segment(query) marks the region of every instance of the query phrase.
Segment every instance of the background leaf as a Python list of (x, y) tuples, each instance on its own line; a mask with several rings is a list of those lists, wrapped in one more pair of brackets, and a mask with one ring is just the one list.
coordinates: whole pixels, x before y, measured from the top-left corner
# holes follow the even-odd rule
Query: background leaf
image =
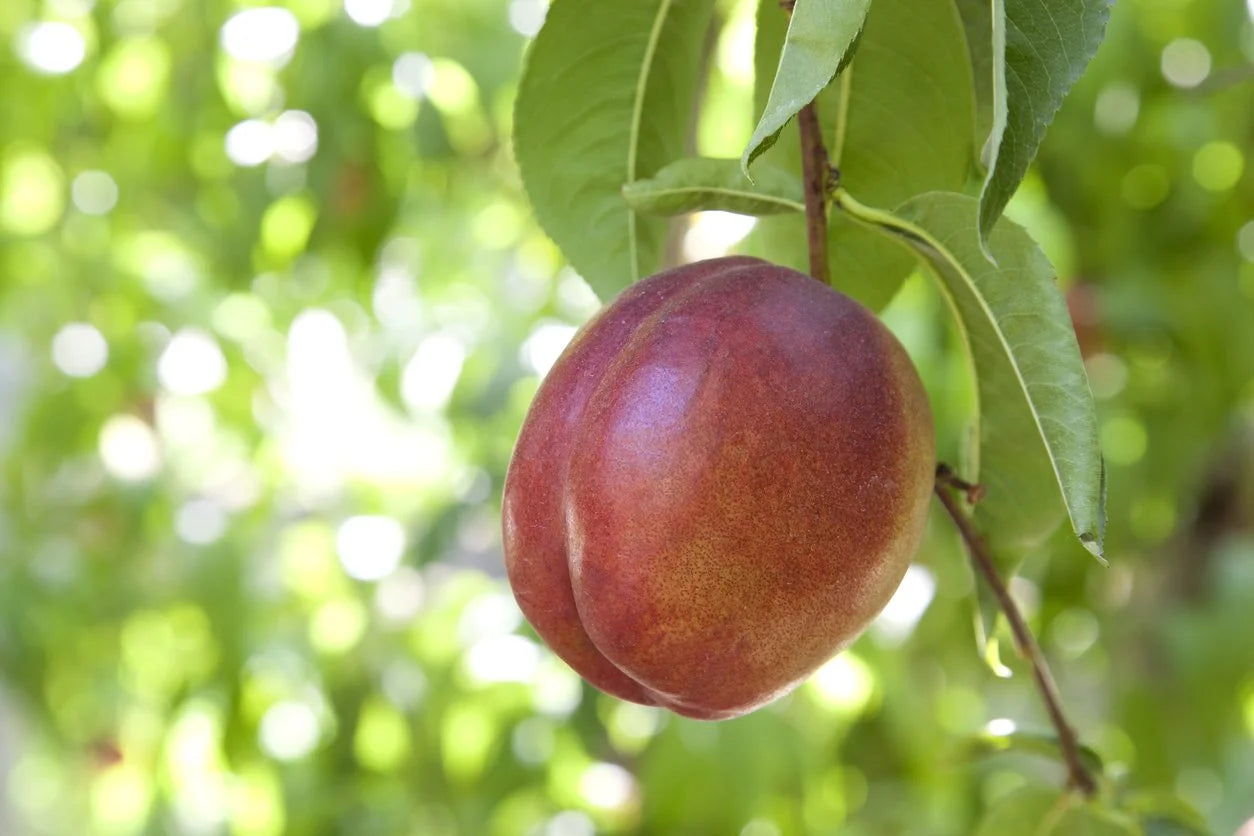
[(1010, 834), (1021, 834), (1025, 836), (1045, 836), (1050, 832), (1049, 823), (1060, 819), (1068, 805), (1067, 793), (1060, 788), (1040, 786), (1027, 786), (1012, 792), (992, 808), (981, 823), (976, 836), (1006, 836)]
[[(867, 17), (870, 0), (796, 0), (764, 111), (742, 156), (742, 164), (746, 173), (750, 164), (774, 142), (783, 126), (830, 83), (847, 60)], [(783, 15), (776, 2), (776, 13)]]
[(1141, 831), (1124, 815), (1107, 808), (1097, 801), (1086, 801), (1064, 789), (1034, 785), (1020, 788), (1007, 796), (987, 814), (977, 832), (977, 836), (1006, 836), (1011, 833), (1020, 836), (1138, 836)]
[(664, 215), (672, 215), (701, 210), (720, 210), (754, 216), (805, 211), (804, 194), (800, 179), (795, 175), (770, 165), (762, 165), (755, 169), (755, 181), (746, 179), (738, 159), (684, 158), (664, 167), (654, 177), (630, 183), (623, 187), (623, 194), (630, 206), (638, 211)]
[(989, 171), (981, 198), (979, 225), (982, 240), (986, 239), (1029, 168), (1053, 116), (1104, 38), (1111, 0), (993, 0), (994, 123), (989, 148)]
[[(1031, 753), (1057, 762), (1062, 759), (1061, 748), (1055, 733), (1033, 732), (1016, 729), (1009, 733), (995, 734), (986, 730), (972, 741), (973, 750), (978, 753), (991, 754), (1009, 752)], [(1094, 775), (1102, 775), (1105, 770), (1103, 762), (1099, 754), (1089, 746), (1079, 744), (1078, 752), (1084, 766)]]
[(556, 0), (531, 48), (519, 88), (515, 112), (515, 152), (525, 188), (538, 220), (569, 260), (604, 300), (657, 269), (666, 231), (666, 221), (639, 216), (622, 198), (622, 185), (650, 175), (683, 154), (691, 117), (699, 60), (713, 0), (648, 0), (644, 2), (599, 4), (593, 9), (578, 0)]
[[(924, 191), (959, 191), (967, 182), (974, 159), (972, 124), (974, 108), (971, 73), (962, 24), (952, 3), (927, 0), (873, 4), (850, 66), (819, 96), (818, 109), (834, 162), (852, 191), (877, 205), (892, 206)], [(914, 259), (889, 242), (833, 212), (829, 218), (829, 254), (833, 285), (873, 309), (883, 308), (915, 266)], [(756, 254), (805, 271), (804, 219), (777, 218), (761, 221), (749, 245)], [(762, 77), (779, 51), (782, 28), (775, 2), (765, 0), (759, 11), (756, 66), (759, 72), (758, 97), (765, 96)], [(796, 125), (789, 124), (764, 160), (791, 170), (801, 170)]]

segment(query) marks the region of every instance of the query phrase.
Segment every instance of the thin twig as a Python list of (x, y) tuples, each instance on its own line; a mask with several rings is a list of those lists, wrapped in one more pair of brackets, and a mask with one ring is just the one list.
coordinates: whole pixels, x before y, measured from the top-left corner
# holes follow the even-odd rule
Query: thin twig
[[(827, 202), (832, 181), (832, 173), (815, 105), (813, 101), (804, 106), (797, 115), (802, 159), (810, 275), (824, 284), (830, 284), (827, 241)], [(794, 0), (779, 0), (779, 6), (790, 16), (794, 7)]]
[(825, 284), (830, 284), (827, 239), (827, 213), (826, 204), (831, 171), (814, 102), (803, 107), (798, 114), (798, 123), (801, 141), (810, 273), (813, 278)]
[(1076, 734), (1064, 715), (1059, 692), (1043, 654), (1005, 584), (998, 573), (987, 545), (974, 527), (967, 513), (961, 509), (951, 488), (958, 487), (969, 492), (973, 486), (960, 487), (946, 466), (938, 466), (935, 493), (954, 523), (962, 537), (976, 567), (992, 589), (1009, 624), (1019, 651), (1031, 664), (1035, 679), (1050, 718), (1057, 732), (1060, 748), (1067, 767), (1070, 785), (1089, 798), (1096, 793), (1096, 782), (1081, 760)]

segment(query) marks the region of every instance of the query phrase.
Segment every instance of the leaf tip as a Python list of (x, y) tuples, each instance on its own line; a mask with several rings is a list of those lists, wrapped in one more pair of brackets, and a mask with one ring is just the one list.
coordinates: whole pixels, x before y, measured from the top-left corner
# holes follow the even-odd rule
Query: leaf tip
[(1089, 553), (1094, 556), (1103, 567), (1109, 567), (1109, 561), (1105, 558), (1103, 546), (1099, 538), (1094, 534), (1090, 532), (1086, 532), (1079, 535), (1080, 542)]

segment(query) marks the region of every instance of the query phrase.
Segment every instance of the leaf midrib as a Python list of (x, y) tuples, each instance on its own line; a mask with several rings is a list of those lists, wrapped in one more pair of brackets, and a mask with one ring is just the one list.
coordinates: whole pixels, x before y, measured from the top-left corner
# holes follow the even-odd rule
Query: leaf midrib
[(692, 194), (711, 194), (738, 198), (785, 207), (793, 211), (804, 212), (805, 208), (804, 204), (784, 198), (764, 194), (757, 192), (709, 186), (684, 186), (660, 189), (650, 193), (650, 197)]
[(1032, 406), (1033, 402), (1025, 379), (1005, 335), (983, 296), (979, 292), (974, 280), (945, 246), (925, 229), (885, 211), (864, 206), (842, 189), (838, 194), (838, 201), (846, 201), (846, 205), (858, 208), (857, 214), (850, 212), (851, 216), (860, 221), (892, 230), (922, 242), (939, 254), (961, 277), (972, 293), (1003, 350), (1021, 391), (1025, 396), (1034, 425), (1048, 453), (1049, 464), (1064, 499), (1063, 503), (1074, 530), (1078, 528), (1057, 463), (1056, 450), (1046, 434), (1037, 410)]
[[(632, 115), (630, 124), (626, 179), (628, 183), (635, 181), (640, 132), (642, 127), (645, 95), (655, 55), (665, 21), (674, 0), (662, 0), (654, 19), (646, 45), (646, 49), (637, 79)], [(627, 212), (630, 268), (633, 280), (640, 278), (636, 212), (629, 207)]]

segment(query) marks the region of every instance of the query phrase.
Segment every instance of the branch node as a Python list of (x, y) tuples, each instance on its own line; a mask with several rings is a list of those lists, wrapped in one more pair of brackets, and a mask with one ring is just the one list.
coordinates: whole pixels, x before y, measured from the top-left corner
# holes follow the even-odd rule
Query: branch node
[(943, 463), (937, 465), (936, 476), (937, 481), (951, 488), (963, 492), (968, 504), (975, 505), (986, 495), (986, 489), (982, 484), (969, 482), (959, 477), (951, 467)]

